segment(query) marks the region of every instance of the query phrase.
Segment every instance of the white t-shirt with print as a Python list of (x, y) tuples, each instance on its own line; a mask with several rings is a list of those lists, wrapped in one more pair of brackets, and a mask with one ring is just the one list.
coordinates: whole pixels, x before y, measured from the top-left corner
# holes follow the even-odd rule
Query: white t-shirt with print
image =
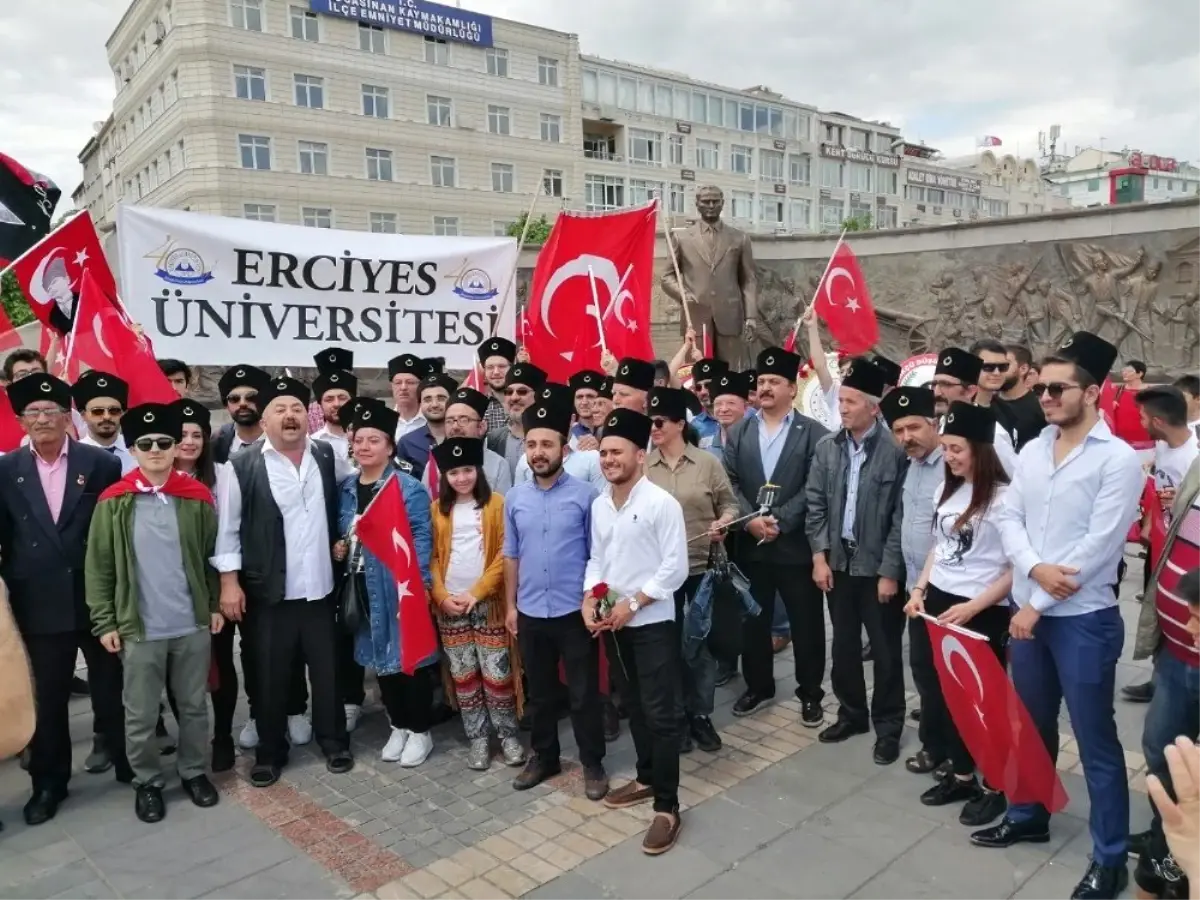
[[(970, 503), (973, 487), (965, 482), (943, 503), (934, 510), (934, 562), (929, 582), (944, 592), (971, 599), (977, 596), (1000, 577), (1010, 565), (1004, 549), (998, 525), (999, 512), (1006, 488), (1002, 485), (998, 487), (989, 507), (955, 531), (954, 525)], [(939, 483), (934, 493), (935, 506), (942, 495), (944, 483)]]
[(450, 554), (445, 579), (446, 590), (451, 594), (458, 594), (469, 590), (482, 576), (484, 570), (482, 516), (474, 501), (465, 503), (455, 503), (452, 509), (452, 530)]

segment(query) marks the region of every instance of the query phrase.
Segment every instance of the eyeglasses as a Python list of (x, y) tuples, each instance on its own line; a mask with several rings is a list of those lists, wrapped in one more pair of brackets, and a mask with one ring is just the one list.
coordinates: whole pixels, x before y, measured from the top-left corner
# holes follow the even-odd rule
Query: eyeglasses
[(65, 414), (62, 409), (53, 409), (49, 410), (43, 409), (26, 409), (21, 414), (21, 418), (28, 422), (32, 422), (38, 420), (39, 418), (54, 419)]
[(652, 429), (661, 430), (669, 420), (661, 417), (657, 417), (652, 419), (651, 420)]
[(479, 417), (463, 416), (455, 416), (451, 417), (447, 416), (445, 420), (446, 424), (451, 425), (465, 425), (476, 424), (481, 421)]
[(509, 387), (504, 390), (505, 396), (514, 396), (523, 397), (532, 393), (531, 389), (526, 387)]
[(934, 379), (932, 383), (932, 387), (937, 388), (948, 388), (963, 387), (965, 386), (962, 381), (950, 379)]
[(996, 373), (1007, 372), (1009, 365), (1007, 362), (1001, 363), (990, 363), (984, 362), (981, 367), (983, 372), (992, 373)]
[(135, 443), (136, 448), (140, 451), (145, 452), (149, 452), (153, 449), (164, 451), (169, 450), (175, 443), (173, 438), (165, 436), (158, 437), (147, 437), (139, 438)]
[(1048, 395), (1051, 399), (1056, 400), (1060, 399), (1065, 391), (1073, 389), (1082, 389), (1080, 385), (1053, 382), (1048, 384), (1042, 383), (1038, 383), (1033, 386), (1031, 390), (1036, 396), (1040, 397), (1044, 394)]
[(235, 392), (226, 396), (226, 403), (239, 404), (243, 402), (248, 403), (254, 403), (257, 399), (257, 391), (252, 391), (244, 394)]
[(122, 407), (118, 405), (112, 406), (96, 406), (88, 407), (87, 411), (89, 415), (98, 416), (107, 415), (113, 417), (120, 417), (123, 413)]

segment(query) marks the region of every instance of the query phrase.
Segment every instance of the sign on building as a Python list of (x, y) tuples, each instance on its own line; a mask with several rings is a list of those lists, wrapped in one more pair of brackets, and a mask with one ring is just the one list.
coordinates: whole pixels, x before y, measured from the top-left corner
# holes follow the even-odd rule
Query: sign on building
[(493, 46), (492, 21), (490, 16), (422, 0), (310, 0), (310, 8), (312, 12), (360, 21), (369, 24), (481, 47)]

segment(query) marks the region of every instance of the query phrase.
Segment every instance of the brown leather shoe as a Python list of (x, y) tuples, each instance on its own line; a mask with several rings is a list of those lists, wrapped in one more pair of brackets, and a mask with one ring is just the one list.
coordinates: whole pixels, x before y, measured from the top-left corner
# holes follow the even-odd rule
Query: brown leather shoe
[(656, 814), (644, 838), (642, 846), (643, 852), (648, 855), (660, 855), (668, 851), (676, 844), (681, 828), (681, 817), (679, 813), (672, 814), (660, 812)]
[(604, 800), (604, 805), (611, 809), (620, 809), (632, 807), (652, 800), (654, 795), (653, 788), (640, 786), (636, 781), (631, 781), (620, 787), (609, 791)]
[(609, 792), (609, 779), (602, 765), (584, 769), (584, 778), (585, 796), (591, 801), (602, 801)]
[(778, 654), (787, 648), (791, 642), (791, 636), (774, 636), (772, 639), (772, 651), (774, 654)]
[(524, 768), (514, 779), (512, 783), (514, 790), (521, 791), (528, 790), (543, 782), (548, 778), (556, 776), (561, 773), (561, 765), (558, 761), (552, 764), (544, 762), (534, 754), (526, 763)]

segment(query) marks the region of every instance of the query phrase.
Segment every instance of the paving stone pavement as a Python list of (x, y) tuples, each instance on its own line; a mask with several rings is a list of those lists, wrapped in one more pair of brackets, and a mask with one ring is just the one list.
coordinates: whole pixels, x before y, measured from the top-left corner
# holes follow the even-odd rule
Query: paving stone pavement
[[(438, 727), (434, 755), (415, 770), (378, 761), (388, 728), (382, 711), (368, 712), (353, 736), (358, 765), (349, 775), (330, 776), (312, 745), (295, 749), (283, 781), (267, 790), (252, 789), (245, 779), (250, 760), (243, 755), (235, 772), (219, 777), (223, 801), (212, 810), (195, 809), (173, 782), (166, 822), (145, 826), (133, 817), (131, 792), (105, 775), (76, 774), (70, 796), (55, 821), (31, 830), (20, 821), (29, 781), (13, 760), (0, 765), (0, 897), (376, 897), (380, 900), (445, 897), (679, 898), (684, 897), (1066, 897), (1087, 864), (1086, 792), (1067, 724), (1059, 766), (1073, 802), (1055, 819), (1051, 844), (996, 852), (969, 847), (955, 808), (922, 808), (916, 798), (927, 782), (902, 768), (874, 766), (869, 735), (832, 747), (815, 742), (816, 731), (800, 726), (790, 650), (777, 656), (778, 704), (748, 719), (734, 719), (729, 710), (741, 686), (740, 678), (718, 691), (715, 720), (726, 746), (715, 756), (696, 751), (681, 759), (684, 829), (678, 846), (660, 858), (645, 857), (639, 846), (651, 810), (612, 811), (584, 799), (569, 723), (563, 722), (564, 774), (529, 792), (511, 791), (512, 771), (496, 760), (486, 774), (466, 769), (466, 745), (457, 720)], [(1133, 829), (1148, 823), (1140, 740), (1144, 708), (1118, 703), (1117, 714), (1131, 781)], [(1138, 605), (1121, 604), (1128, 634), (1117, 685), (1144, 680), (1148, 666), (1130, 661)], [(608, 747), (606, 766), (615, 783), (632, 776), (635, 756), (628, 735)], [(87, 699), (72, 703), (77, 762), (90, 744), (91, 716)], [(1133, 597), (1141, 583), (1135, 564), (1122, 595)], [(906, 730), (904, 753), (917, 749), (915, 730)], [(832, 721), (835, 702), (826, 698), (827, 719)]]

